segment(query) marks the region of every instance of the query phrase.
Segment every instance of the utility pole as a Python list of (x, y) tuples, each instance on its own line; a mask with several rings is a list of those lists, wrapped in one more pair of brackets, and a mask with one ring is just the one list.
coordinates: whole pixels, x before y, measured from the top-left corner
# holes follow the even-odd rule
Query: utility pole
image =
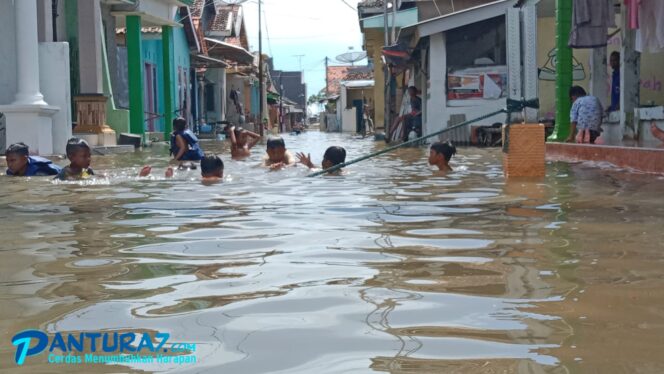
[(326, 55), (325, 60), (325, 95), (326, 97), (330, 94), (329, 93), (328, 89), (329, 85), (328, 69), (329, 63), (329, 59)]
[(264, 112), (264, 77), (263, 66), (262, 43), (262, 0), (258, 0), (258, 11), (259, 15), (258, 17), (259, 29), (258, 33), (259, 43), (259, 101), (260, 99), (259, 110), (260, 115), (259, 124), (259, 133), (262, 137), (264, 134), (263, 124)]
[[(389, 92), (389, 75), (388, 66), (385, 59), (381, 60), (386, 62), (383, 64), (384, 80), (384, 128), (387, 134), (389, 134), (390, 120), (390, 110), (389, 101), (390, 97)], [(387, 46), (389, 45), (388, 23), (388, 1), (384, 0), (383, 3), (384, 29), (384, 45)], [(389, 140), (386, 136), (386, 140), (389, 141)]]
[(391, 38), (391, 44), (395, 44), (396, 42), (396, 17), (398, 5), (397, 5), (400, 0), (393, 0), (392, 13), (392, 17)]
[(279, 119), (279, 129), (281, 133), (283, 130), (284, 117), (283, 110), (284, 91), (284, 87), (282, 81), (283, 72), (280, 72), (279, 78), (280, 90), (280, 98)]

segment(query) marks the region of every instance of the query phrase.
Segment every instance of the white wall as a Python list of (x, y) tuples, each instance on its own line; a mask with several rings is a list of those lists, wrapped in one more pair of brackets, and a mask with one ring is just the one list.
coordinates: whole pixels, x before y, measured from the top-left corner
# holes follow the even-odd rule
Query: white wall
[(53, 149), (53, 154), (65, 154), (65, 148), (67, 140), (72, 136), (72, 123), (70, 81), (69, 44), (65, 42), (52, 43), (40, 43), (39, 48), (40, 74), (40, 87), (45, 100), (49, 105), (59, 107), (60, 110), (52, 117), (53, 121), (52, 131)]
[(446, 128), (449, 117), (445, 116), (446, 96), (445, 90), (446, 82), (446, 65), (447, 59), (446, 55), (445, 36), (442, 32), (430, 37), (429, 63), (430, 71), (430, 81), (427, 93), (426, 110), (426, 122), (423, 126), (423, 130), (426, 135)]
[(16, 55), (15, 29), (13, 0), (0, 0), (0, 93), (0, 104), (9, 104), (13, 102), (15, 93), (17, 89)]
[(356, 108), (352, 107), (354, 108), (348, 109), (339, 109), (342, 110), (342, 127), (341, 132), (347, 132), (354, 133), (357, 131), (356, 126)]

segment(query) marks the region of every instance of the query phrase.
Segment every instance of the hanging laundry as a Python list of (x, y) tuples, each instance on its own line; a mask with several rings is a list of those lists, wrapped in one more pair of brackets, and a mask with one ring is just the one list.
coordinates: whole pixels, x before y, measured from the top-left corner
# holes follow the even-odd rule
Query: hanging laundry
[(572, 30), (571, 29), (568, 45), (573, 48), (593, 48), (607, 46), (608, 27), (615, 27), (615, 16), (613, 4), (613, 0), (574, 0), (573, 5)]
[(642, 0), (625, 0), (625, 4), (627, 9), (627, 24), (628, 28), (633, 29), (639, 29), (639, 24), (638, 20), (639, 18), (639, 7)]
[(635, 49), (639, 52), (647, 51), (653, 53), (664, 51), (664, 1), (660, 0), (640, 0), (639, 21), (639, 28), (636, 34)]

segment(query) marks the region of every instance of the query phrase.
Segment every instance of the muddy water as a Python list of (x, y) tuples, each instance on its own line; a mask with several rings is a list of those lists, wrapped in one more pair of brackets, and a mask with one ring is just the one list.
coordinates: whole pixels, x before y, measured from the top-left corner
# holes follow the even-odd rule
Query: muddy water
[[(53, 184), (46, 180), (0, 180), (0, 235), (0, 372), (158, 372), (267, 373), (413, 372), (472, 373), (664, 373), (664, 217), (664, 179), (581, 165), (549, 164), (544, 181), (504, 181), (497, 150), (461, 149), (450, 175), (436, 175), (425, 164), (425, 149), (408, 149), (350, 167), (346, 176), (309, 179), (302, 168), (270, 173), (256, 166), (263, 154), (258, 149), (249, 161), (233, 162), (226, 157), (226, 181), (218, 186), (202, 186), (195, 171), (167, 181), (160, 177), (167, 160), (166, 150), (156, 147), (145, 153), (95, 158), (92, 165), (109, 176), (90, 184)], [(16, 367), (11, 336), (27, 328), (56, 332), (106, 331), (169, 332), (172, 341), (196, 343), (196, 364), (49, 365), (46, 352), (26, 359), (24, 366)], [(373, 142), (339, 135), (312, 133), (285, 137), (290, 150), (310, 152), (317, 163), (327, 145), (344, 144), (351, 158), (382, 146)], [(137, 181), (138, 165), (153, 163), (156, 177)], [(227, 154), (227, 144), (206, 142), (206, 147)]]

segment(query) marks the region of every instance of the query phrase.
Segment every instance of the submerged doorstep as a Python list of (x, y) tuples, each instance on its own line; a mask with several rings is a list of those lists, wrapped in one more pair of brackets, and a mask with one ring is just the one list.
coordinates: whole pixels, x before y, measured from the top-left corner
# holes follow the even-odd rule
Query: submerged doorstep
[(655, 173), (664, 173), (664, 148), (647, 148), (581, 144), (563, 143), (546, 143), (546, 156), (547, 160), (556, 161), (584, 161), (607, 162), (622, 168), (629, 168), (644, 172)]

